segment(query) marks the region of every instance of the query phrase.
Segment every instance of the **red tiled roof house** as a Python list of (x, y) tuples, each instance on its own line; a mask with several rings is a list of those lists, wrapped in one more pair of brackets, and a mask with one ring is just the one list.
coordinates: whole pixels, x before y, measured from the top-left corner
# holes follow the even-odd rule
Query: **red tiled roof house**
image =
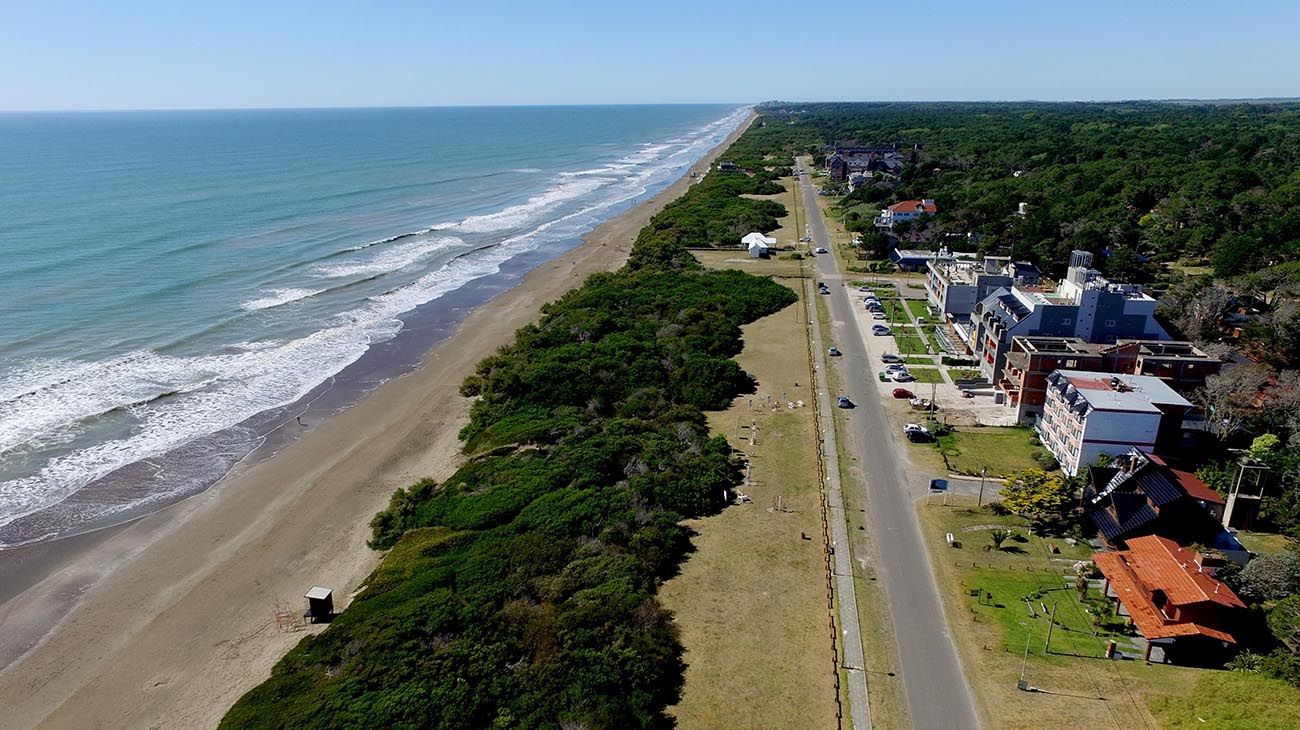
[(1116, 611), (1127, 614), (1139, 632), (1148, 642), (1144, 659), (1149, 661), (1153, 644), (1167, 649), (1195, 644), (1217, 644), (1221, 648), (1238, 643), (1232, 632), (1236, 612), (1245, 608), (1245, 604), (1228, 586), (1208, 573), (1203, 556), (1159, 535), (1129, 538), (1127, 550), (1095, 554), (1094, 561), (1105, 577), (1104, 594), (1118, 599)]

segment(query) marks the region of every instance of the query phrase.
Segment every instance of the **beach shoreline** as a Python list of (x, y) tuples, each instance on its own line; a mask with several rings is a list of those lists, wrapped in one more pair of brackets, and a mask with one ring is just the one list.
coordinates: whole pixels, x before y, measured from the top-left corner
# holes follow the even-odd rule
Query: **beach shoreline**
[[(212, 727), (239, 696), (268, 676), (271, 666), (305, 634), (278, 631), (273, 618), (278, 605), (300, 612), (303, 593), (313, 585), (331, 586), (340, 609), (381, 559), (365, 545), (369, 519), (396, 489), (425, 476), (447, 477), (461, 461), (457, 435), (467, 416), (469, 402), (457, 394), (459, 384), (481, 359), (512, 340), (515, 329), (536, 319), (540, 308), (593, 274), (621, 267), (638, 232), (659, 209), (682, 194), (692, 181), (689, 172), (651, 198), (599, 225), (575, 248), (529, 271), (520, 283), (475, 309), (411, 371), (379, 386), (346, 410), (325, 420), (269, 458), (250, 465), (206, 491), (130, 523), (43, 546), (14, 574), (32, 585), (0, 605), (0, 699), (7, 708), (0, 727)], [(691, 169), (704, 171), (753, 121), (752, 113), (728, 138), (704, 155)], [(67, 615), (52, 626), (48, 616)]]

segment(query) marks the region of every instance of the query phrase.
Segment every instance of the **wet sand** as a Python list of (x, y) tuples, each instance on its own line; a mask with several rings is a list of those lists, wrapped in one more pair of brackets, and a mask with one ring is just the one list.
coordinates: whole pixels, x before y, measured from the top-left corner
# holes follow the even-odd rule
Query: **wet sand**
[[(654, 213), (690, 186), (686, 175), (657, 196), (597, 227), (577, 248), (531, 271), (518, 285), (471, 312), (450, 337), (432, 349), (418, 369), (387, 382), (343, 412), (325, 420), (272, 457), (243, 468), (205, 492), (126, 525), (37, 547), (12, 564), (6, 578), (29, 586), (0, 605), (0, 708), (1, 728), (152, 728), (213, 727), (236, 698), (268, 676), (272, 665), (306, 633), (280, 632), (273, 617), (278, 604), (301, 613), (306, 590), (315, 584), (333, 587), (336, 608), (343, 608), (381, 558), (365, 545), (370, 517), (385, 505), (392, 491), (425, 476), (445, 479), (461, 462), (457, 433), (467, 418), (468, 402), (456, 394), (460, 383), (478, 361), (511, 340), (515, 329), (536, 319), (541, 305), (558, 297), (591, 274), (621, 267), (636, 235)], [(738, 134), (739, 130), (692, 168), (702, 172)], [(66, 616), (51, 627), (51, 617)]]

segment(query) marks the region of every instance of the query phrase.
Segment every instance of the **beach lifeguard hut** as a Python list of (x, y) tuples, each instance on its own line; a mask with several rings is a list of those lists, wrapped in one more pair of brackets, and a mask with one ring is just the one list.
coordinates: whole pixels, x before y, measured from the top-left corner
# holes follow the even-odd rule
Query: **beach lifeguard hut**
[(308, 609), (303, 618), (313, 623), (324, 621), (328, 622), (332, 619), (334, 612), (332, 598), (332, 590), (326, 587), (314, 586), (304, 595), (308, 602)]

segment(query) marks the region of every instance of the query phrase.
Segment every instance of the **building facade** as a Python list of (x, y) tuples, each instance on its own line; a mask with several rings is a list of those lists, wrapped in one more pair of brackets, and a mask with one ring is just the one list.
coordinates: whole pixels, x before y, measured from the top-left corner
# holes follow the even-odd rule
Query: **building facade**
[(1025, 285), (1015, 285), (998, 289), (977, 304), (971, 316), (969, 343), (985, 376), (995, 383), (998, 379), (1015, 336), (1076, 337), (1090, 343), (1114, 343), (1120, 339), (1169, 340), (1169, 336), (1154, 318), (1156, 301), (1135, 285), (1110, 282), (1090, 267), (1092, 258), (1089, 252), (1075, 251), (1066, 278), (1053, 290)]
[(1175, 447), (1181, 439), (1183, 417), (1193, 405), (1157, 377), (1071, 370), (1056, 370), (1047, 377), (1048, 386), (1042, 416), (1034, 426), (1044, 446), (1056, 459), (1065, 473), (1073, 477), (1103, 454), (1125, 453), (1134, 447), (1146, 453)]
[(1176, 391), (1186, 394), (1203, 385), (1208, 376), (1219, 372), (1223, 362), (1206, 354), (1190, 342), (1139, 340), (1121, 340), (1111, 345), (1091, 343), (1077, 337), (1036, 337), (1018, 336), (1013, 338), (1002, 368), (993, 382), (1004, 395), (1007, 406), (1016, 409), (1018, 422), (1030, 422), (1042, 413), (1046, 396), (1048, 375), (1056, 369), (1079, 370), (1119, 374), (1146, 375), (1159, 378)]

